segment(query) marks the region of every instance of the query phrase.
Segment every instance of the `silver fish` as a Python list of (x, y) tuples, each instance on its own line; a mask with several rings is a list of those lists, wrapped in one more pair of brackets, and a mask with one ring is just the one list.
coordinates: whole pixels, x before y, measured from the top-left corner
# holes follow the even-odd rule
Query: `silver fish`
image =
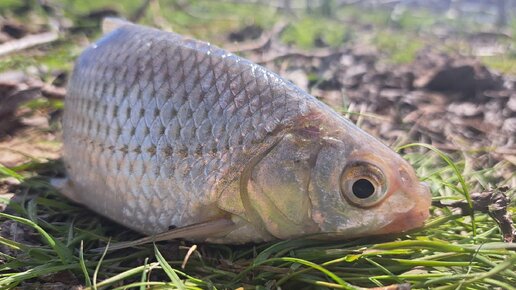
[(396, 153), (324, 104), (279, 76), (254, 63), (209, 44), (176, 34), (128, 23), (121, 22), (94, 44), (90, 45), (77, 59), (68, 87), (63, 121), (64, 157), (68, 178), (58, 184), (66, 196), (127, 227), (157, 239), (178, 238), (219, 243), (239, 243), (269, 241), (313, 234), (330, 234), (345, 238), (400, 232), (421, 226), (429, 215), (430, 197), (428, 189), (419, 182), (412, 167)]

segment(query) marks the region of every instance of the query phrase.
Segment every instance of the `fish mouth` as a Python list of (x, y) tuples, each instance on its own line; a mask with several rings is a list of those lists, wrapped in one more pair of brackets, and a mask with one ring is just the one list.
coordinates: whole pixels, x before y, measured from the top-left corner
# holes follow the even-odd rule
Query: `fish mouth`
[(422, 182), (418, 189), (413, 196), (416, 200), (415, 204), (411, 210), (396, 215), (392, 221), (378, 230), (376, 233), (379, 234), (386, 234), (403, 232), (414, 229), (422, 227), (428, 218), (430, 214), (429, 210), (431, 203), (431, 194), (428, 187), (424, 184)]

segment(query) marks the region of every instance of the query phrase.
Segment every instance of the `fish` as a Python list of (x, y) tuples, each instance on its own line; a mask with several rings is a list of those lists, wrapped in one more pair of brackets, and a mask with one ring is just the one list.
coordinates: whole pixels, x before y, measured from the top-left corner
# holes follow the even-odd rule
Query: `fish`
[(429, 215), (431, 196), (429, 188), (420, 182), (412, 166), (390, 148), (317, 99), (271, 71), (214, 45), (185, 36), (116, 19), (105, 19), (105, 35), (84, 50), (76, 61), (68, 84), (63, 119), (63, 156), (67, 177), (53, 182), (66, 197), (122, 225), (146, 236), (142, 241), (174, 239), (178, 238), (198, 242), (233, 244), (256, 243), (301, 237), (322, 236), (344, 239), (403, 232), (421, 227)]

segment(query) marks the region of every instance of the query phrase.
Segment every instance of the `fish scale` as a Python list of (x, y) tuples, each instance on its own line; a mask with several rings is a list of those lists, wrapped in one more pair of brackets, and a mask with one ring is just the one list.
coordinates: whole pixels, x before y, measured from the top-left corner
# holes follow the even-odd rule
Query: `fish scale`
[(204, 220), (207, 216), (201, 212), (207, 209), (207, 215), (218, 215), (218, 211), (211, 211), (225, 185), (234, 180), (252, 157), (266, 149), (263, 145), (279, 137), (270, 133), (286, 128), (308, 113), (308, 104), (316, 100), (275, 75), (256, 65), (208, 44), (184, 38), (178, 35), (132, 25), (128, 25), (115, 30), (87, 49), (78, 59), (70, 80), (63, 123), (65, 163), (76, 192), (81, 192), (78, 201), (108, 217), (145, 234), (154, 234), (165, 231), (171, 226), (183, 226)]

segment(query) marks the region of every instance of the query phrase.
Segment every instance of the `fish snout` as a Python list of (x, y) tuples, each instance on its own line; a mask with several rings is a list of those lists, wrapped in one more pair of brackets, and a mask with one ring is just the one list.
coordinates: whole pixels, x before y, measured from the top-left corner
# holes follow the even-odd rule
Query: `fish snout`
[(409, 197), (415, 201), (415, 205), (420, 208), (428, 210), (431, 204), (431, 200), (432, 196), (428, 185), (424, 182), (420, 182), (413, 169), (407, 166), (400, 166), (398, 172), (398, 190), (405, 192)]
[(429, 210), (431, 203), (431, 194), (428, 186), (423, 183), (418, 183), (416, 188), (407, 193), (414, 202), (413, 207), (409, 210), (395, 215), (391, 222), (386, 225), (379, 230), (377, 234), (384, 234), (404, 232), (413, 229), (422, 227), (430, 214)]
[(418, 191), (417, 189), (416, 193), (420, 198), (421, 199), (424, 206), (425, 206), (428, 210), (431, 205), (432, 197), (430, 189), (428, 185), (424, 182), (421, 182), (420, 181)]
[[(428, 185), (420, 181), (418, 188), (414, 192), (413, 196), (416, 201), (415, 205), (412, 210), (411, 216), (416, 219), (414, 222), (414, 228), (422, 226), (426, 220), (429, 216), (429, 210), (431, 205), (432, 197), (430, 190)], [(419, 226), (415, 225), (419, 223)]]

